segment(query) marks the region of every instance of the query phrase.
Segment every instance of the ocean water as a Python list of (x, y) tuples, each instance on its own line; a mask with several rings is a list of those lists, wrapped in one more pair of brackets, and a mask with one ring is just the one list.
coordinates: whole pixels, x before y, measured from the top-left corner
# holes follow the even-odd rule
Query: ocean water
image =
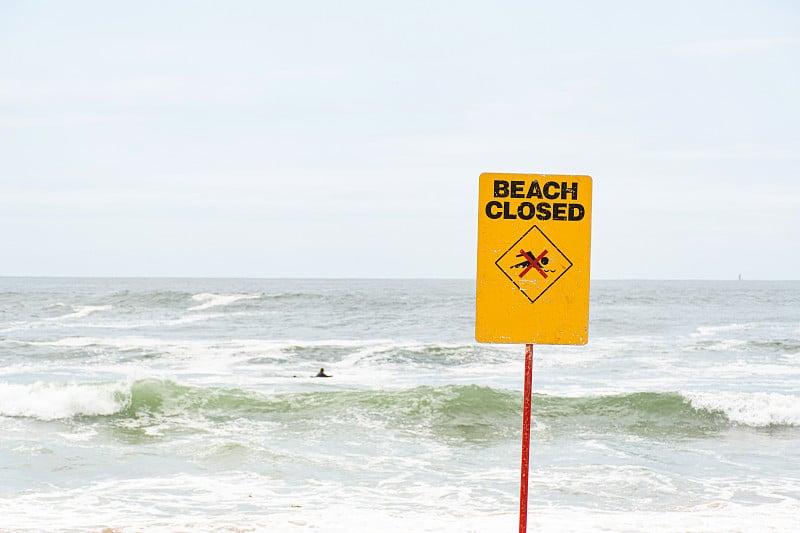
[[(482, 532), (517, 531), (524, 346), (480, 344), (473, 342), (474, 281), (347, 280), (62, 279), (0, 278), (0, 531), (165, 531)], [(589, 345), (580, 347), (535, 346), (529, 531), (796, 531), (800, 509), (800, 282), (696, 282), (594, 281), (592, 285)], [(333, 378), (313, 378), (322, 366)]]

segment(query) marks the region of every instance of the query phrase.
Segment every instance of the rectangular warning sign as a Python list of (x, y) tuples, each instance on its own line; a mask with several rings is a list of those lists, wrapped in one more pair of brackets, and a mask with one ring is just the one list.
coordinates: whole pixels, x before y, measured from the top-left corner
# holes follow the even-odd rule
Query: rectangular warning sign
[(479, 179), (478, 231), (476, 306), (476, 340), (480, 342), (555, 344), (586, 344), (588, 337), (592, 180), (590, 176), (483, 173)]

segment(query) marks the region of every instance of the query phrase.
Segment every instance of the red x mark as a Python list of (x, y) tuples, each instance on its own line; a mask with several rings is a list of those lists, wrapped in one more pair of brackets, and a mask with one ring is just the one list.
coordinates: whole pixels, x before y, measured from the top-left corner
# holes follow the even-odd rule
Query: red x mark
[(535, 268), (545, 279), (548, 277), (540, 265), (540, 260), (549, 252), (545, 249), (538, 257), (532, 258), (528, 253), (521, 249), (520, 252), (525, 259), (529, 264), (519, 275), (520, 278), (525, 277), (524, 276), (531, 268)]

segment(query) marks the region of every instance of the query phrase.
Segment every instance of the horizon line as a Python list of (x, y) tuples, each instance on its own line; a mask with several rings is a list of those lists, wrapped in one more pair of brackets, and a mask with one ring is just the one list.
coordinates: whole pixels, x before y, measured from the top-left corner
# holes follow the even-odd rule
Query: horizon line
[[(321, 276), (307, 276), (303, 277), (285, 276), (210, 276), (188, 275), (184, 276), (166, 275), (32, 275), (0, 274), (0, 279), (84, 279), (157, 280), (291, 280), (295, 281), (310, 280), (351, 281), (384, 281), (399, 280), (436, 281), (476, 281), (476, 277), (443, 277), (439, 276), (427, 277), (418, 276), (408, 277), (372, 277), (338, 276), (329, 277)], [(754, 278), (696, 278), (638, 277), (625, 278), (621, 277), (599, 277), (590, 279), (590, 281), (694, 281), (700, 282), (735, 281), (800, 281), (800, 279)]]

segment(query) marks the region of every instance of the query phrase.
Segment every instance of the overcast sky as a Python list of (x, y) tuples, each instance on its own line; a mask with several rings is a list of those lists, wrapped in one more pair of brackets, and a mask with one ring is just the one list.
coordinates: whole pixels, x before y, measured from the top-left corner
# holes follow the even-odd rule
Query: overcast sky
[(799, 279), (800, 263), (800, 4), (794, 1), (536, 2), (398, 1), (48, 2), (0, 0), (0, 275), (339, 277), (475, 277), (477, 182), (480, 172), (588, 174), (594, 178), (592, 278)]

